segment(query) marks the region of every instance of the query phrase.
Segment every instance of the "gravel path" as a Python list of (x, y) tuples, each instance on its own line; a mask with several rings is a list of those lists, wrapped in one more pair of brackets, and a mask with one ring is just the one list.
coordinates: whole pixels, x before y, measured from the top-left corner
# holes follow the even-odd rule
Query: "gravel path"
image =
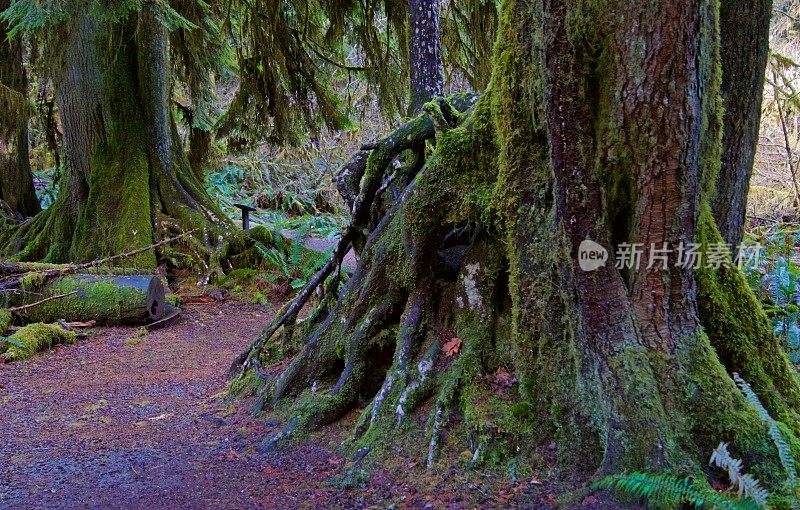
[(428, 473), (411, 452), (402, 452), (383, 467), (372, 471), (360, 488), (346, 490), (324, 483), (344, 474), (354, 464), (333, 452), (352, 428), (356, 414), (314, 435), (305, 444), (267, 453), (258, 451), (265, 438), (281, 426), (274, 420), (251, 417), (248, 401), (231, 404), (223, 399), (230, 362), (270, 319), (271, 313), (255, 305), (230, 303), (190, 304), (179, 323), (140, 337), (136, 328), (95, 328), (87, 339), (40, 354), (27, 362), (0, 365), (0, 509), (47, 509), (234, 509), (438, 508), (555, 508), (546, 488), (524, 482), (511, 484), (503, 472), (494, 477), (448, 469)]
[(341, 460), (326, 449), (310, 443), (286, 452), (261, 454), (256, 449), (272, 429), (268, 420), (252, 418), (243, 405), (233, 406), (221, 399), (230, 362), (269, 319), (270, 314), (255, 306), (236, 304), (191, 305), (177, 325), (139, 337), (135, 328), (96, 328), (88, 339), (44, 353), (25, 363), (0, 365), (0, 509), (115, 509), (159, 509), (318, 508), (363, 506), (391, 495), (350, 491), (343, 499), (321, 482), (333, 475)]

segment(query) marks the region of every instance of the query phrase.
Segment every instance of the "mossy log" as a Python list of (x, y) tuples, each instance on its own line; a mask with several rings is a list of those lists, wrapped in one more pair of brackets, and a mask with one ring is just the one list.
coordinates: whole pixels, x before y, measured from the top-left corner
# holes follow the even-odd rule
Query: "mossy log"
[(162, 319), (171, 307), (165, 300), (165, 289), (160, 278), (152, 275), (120, 276), (86, 275), (71, 275), (56, 279), (37, 292), (26, 294), (22, 305), (34, 303), (50, 297), (67, 295), (28, 307), (18, 313), (27, 322), (54, 322), (61, 319), (72, 321), (85, 321), (94, 320), (100, 325), (142, 325)]
[(76, 338), (76, 333), (65, 329), (57, 324), (34, 323), (21, 328), (7, 339), (0, 342), (0, 356), (6, 361), (20, 361), (28, 359), (36, 353), (62, 343), (73, 343)]

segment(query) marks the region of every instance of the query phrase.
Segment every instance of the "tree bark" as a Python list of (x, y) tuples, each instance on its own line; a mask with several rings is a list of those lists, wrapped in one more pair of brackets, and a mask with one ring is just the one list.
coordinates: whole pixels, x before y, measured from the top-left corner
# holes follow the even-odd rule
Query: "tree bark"
[[(195, 228), (206, 229), (205, 242), (187, 241), (187, 249), (205, 260), (216, 248), (218, 237), (231, 224), (206, 193), (201, 182), (192, 171), (178, 135), (171, 108), (167, 32), (158, 20), (157, 5), (148, 3), (138, 12), (108, 27), (84, 11), (73, 20), (63, 51), (64, 66), (56, 72), (57, 97), (64, 130), (64, 145), (67, 166), (62, 189), (53, 206), (20, 229), (5, 251), (20, 260), (43, 260), (47, 262), (86, 261), (132, 250)], [(151, 250), (125, 262), (139, 268), (154, 268), (160, 258), (176, 259)]]
[[(712, 447), (725, 440), (764, 483), (780, 491), (781, 464), (756, 413), (733, 384), (733, 372), (746, 378), (792, 439), (799, 431), (800, 384), (757, 300), (736, 267), (685, 264), (679, 249), (697, 242), (705, 255), (722, 240), (710, 209), (723, 149), (720, 99), (718, 5), (714, 0), (614, 1), (603, 4), (562, 0), (505, 0), (491, 83), (484, 95), (463, 115), (442, 99), (426, 111), (434, 128), (435, 152), (393, 188), (394, 163), (408, 147), (381, 143), (369, 148), (351, 229), (366, 237), (357, 269), (340, 290), (335, 283), (314, 313), (300, 323), (271, 324), (244, 360), (239, 382), (261, 381), (262, 403), (293, 399), (288, 426), (267, 444), (271, 446), (301, 430), (325, 425), (366, 401), (350, 446), (375, 448), (425, 435), (428, 465), (433, 465), (440, 448), (471, 449), (476, 456), (515, 456), (555, 443), (559, 466), (580, 470), (587, 478), (621, 470), (666, 470), (699, 473)], [(580, 246), (589, 239), (613, 254), (631, 244), (642, 245), (642, 266), (627, 268), (609, 262), (594, 271), (584, 271), (578, 262)], [(296, 353), (290, 365), (273, 379), (258, 368), (285, 350)], [(386, 140), (418, 140), (411, 121)], [(428, 412), (426, 424), (406, 418), (413, 412)], [(665, 263), (647, 263), (665, 246)], [(363, 211), (380, 212), (377, 222)]]
[(773, 0), (721, 0), (720, 9), (722, 82), (722, 99), (724, 104), (722, 154), (719, 180), (712, 204), (714, 215), (723, 238), (735, 251), (741, 243), (746, 219), (746, 208), (750, 182), (759, 136), (765, 70), (769, 53), (769, 32)]
[(433, 98), (441, 96), (444, 90), (443, 66), (442, 61), (439, 0), (409, 0), (410, 52), (410, 69), (411, 99), (409, 107), (409, 114), (414, 115), (420, 112), (424, 104)]
[[(23, 64), (23, 45), (20, 36), (10, 40), (6, 40), (7, 25), (0, 20), (0, 34), (3, 38), (0, 42), (0, 98), (8, 98), (4, 101), (0, 99), (0, 104), (7, 110), (0, 119), (0, 199), (12, 214), (23, 217), (33, 216), (41, 209), (35, 192), (29, 158), (28, 135), (27, 78)], [(8, 8), (11, 3), (7, 0), (0, 0), (0, 12)]]

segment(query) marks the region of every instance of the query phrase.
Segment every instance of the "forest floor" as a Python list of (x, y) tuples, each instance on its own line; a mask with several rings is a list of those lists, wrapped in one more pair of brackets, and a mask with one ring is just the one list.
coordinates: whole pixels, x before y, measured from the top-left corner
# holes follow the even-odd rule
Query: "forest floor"
[(94, 328), (86, 339), (40, 354), (28, 362), (0, 365), (0, 509), (100, 508), (151, 509), (338, 508), (486, 508), (499, 507), (554, 508), (554, 496), (536, 481), (511, 482), (506, 475), (468, 475), (455, 468), (431, 473), (408, 459), (398, 459), (392, 464), (374, 469), (351, 490), (330, 481), (354, 464), (336, 453), (336, 447), (349, 429), (346, 421), (314, 435), (302, 444), (266, 453), (258, 449), (266, 437), (281, 426), (277, 421), (251, 416), (248, 402), (230, 403), (224, 399), (229, 364), (269, 319), (272, 313), (254, 304), (216, 303), (188, 305), (179, 323), (144, 335), (136, 328)]

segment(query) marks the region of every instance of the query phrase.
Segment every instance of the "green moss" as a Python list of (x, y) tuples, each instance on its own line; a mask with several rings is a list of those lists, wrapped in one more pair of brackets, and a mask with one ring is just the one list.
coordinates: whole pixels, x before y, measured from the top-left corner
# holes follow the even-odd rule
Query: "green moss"
[(226, 274), (224, 278), (221, 279), (219, 283), (220, 287), (229, 289), (238, 285), (245, 286), (251, 284), (260, 271), (250, 268), (244, 268), (242, 269), (236, 269)]
[(7, 361), (18, 361), (28, 359), (38, 352), (52, 347), (61, 343), (73, 343), (77, 335), (73, 332), (65, 330), (58, 325), (52, 324), (34, 323), (20, 329), (9, 338), (6, 352), (1, 356)]
[(11, 324), (12, 320), (12, 316), (10, 312), (4, 309), (0, 309), (0, 336), (2, 336), (7, 330)]
[(45, 278), (44, 274), (37, 272), (31, 272), (24, 275), (21, 279), (21, 289), (31, 291), (40, 289), (45, 282)]
[[(729, 372), (737, 372), (751, 384), (767, 408), (780, 420), (790, 424), (796, 432), (800, 431), (800, 415), (796, 412), (800, 407), (800, 383), (796, 372), (783, 351), (767, 317), (744, 277), (736, 267), (731, 265), (717, 269), (702, 267), (696, 271), (698, 286), (698, 305), (702, 324), (721, 361)], [(705, 206), (702, 210), (696, 235), (697, 242), (703, 243), (704, 260), (709, 245), (724, 243), (718, 232), (709, 208)]]
[(165, 295), (165, 302), (175, 307), (180, 307), (182, 302), (181, 296), (180, 296), (176, 294), (170, 293)]
[(85, 276), (75, 276), (73, 277), (63, 277), (53, 282), (47, 290), (50, 295), (66, 294), (73, 292), (77, 293), (66, 297), (49, 301), (28, 309), (26, 313), (30, 321), (45, 322), (66, 319), (74, 321), (83, 321), (96, 320), (98, 324), (109, 325), (141, 324), (148, 316), (144, 306), (145, 302), (146, 290), (131, 286), (119, 285), (108, 279)]
[(662, 393), (674, 403), (672, 416), (683, 416), (685, 433), (682, 439), (684, 449), (700, 460), (707, 458), (712, 450), (721, 442), (729, 443), (733, 454), (744, 461), (746, 469), (773, 490), (781, 485), (784, 474), (775, 448), (754, 408), (746, 401), (720, 361), (706, 334), (702, 332), (681, 340), (680, 347), (660, 373)]
[(257, 376), (254, 372), (248, 371), (243, 377), (237, 378), (231, 381), (228, 388), (228, 394), (229, 398), (240, 398), (254, 395), (258, 389), (262, 387), (264, 383)]

